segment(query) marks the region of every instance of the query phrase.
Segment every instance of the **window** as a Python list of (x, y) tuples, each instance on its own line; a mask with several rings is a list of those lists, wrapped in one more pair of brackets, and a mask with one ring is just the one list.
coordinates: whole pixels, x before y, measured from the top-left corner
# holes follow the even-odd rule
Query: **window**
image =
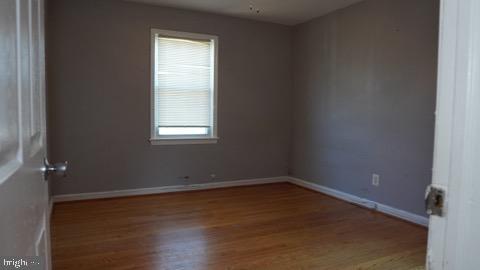
[(218, 41), (217, 37), (208, 35), (152, 29), (151, 37), (152, 49), (152, 85), (151, 144), (179, 144), (214, 143), (218, 140), (216, 122), (217, 51)]

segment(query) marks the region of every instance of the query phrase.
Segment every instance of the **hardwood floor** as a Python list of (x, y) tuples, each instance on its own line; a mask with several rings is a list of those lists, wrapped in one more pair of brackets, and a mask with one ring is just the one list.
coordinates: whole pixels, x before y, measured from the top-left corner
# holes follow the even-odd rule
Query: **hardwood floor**
[(134, 197), (64, 203), (55, 204), (52, 223), (53, 269), (159, 269), (163, 270), (178, 269), (213, 270), (220, 269), (239, 270), (256, 269), (263, 270), (306, 269), (422, 269), (425, 261), (427, 230), (423, 228), (286, 183), (278, 184)]

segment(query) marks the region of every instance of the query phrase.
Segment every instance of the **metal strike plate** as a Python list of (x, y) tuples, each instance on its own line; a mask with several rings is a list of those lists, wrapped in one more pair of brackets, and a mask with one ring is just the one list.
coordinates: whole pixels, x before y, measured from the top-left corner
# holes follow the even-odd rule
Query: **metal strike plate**
[(427, 189), (427, 193), (425, 201), (427, 214), (432, 215), (438, 216), (442, 217), (444, 214), (445, 192), (444, 190), (436, 187), (429, 186)]

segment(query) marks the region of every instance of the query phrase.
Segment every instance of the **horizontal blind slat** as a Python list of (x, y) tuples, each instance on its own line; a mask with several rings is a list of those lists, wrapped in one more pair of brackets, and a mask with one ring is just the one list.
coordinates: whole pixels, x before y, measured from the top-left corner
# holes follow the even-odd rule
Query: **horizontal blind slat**
[(159, 36), (156, 41), (157, 47), (156, 70), (154, 82), (155, 86), (154, 89), (155, 123), (156, 127), (163, 126), (211, 126), (211, 105), (212, 91), (211, 42), (163, 37)]

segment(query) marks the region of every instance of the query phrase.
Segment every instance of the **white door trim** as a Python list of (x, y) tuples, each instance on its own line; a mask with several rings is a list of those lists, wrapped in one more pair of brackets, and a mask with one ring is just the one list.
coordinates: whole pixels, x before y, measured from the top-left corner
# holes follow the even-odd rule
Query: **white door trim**
[(437, 114), (435, 136), (435, 145), (433, 179), (432, 184), (445, 189), (447, 195), (445, 203), (445, 218), (431, 216), (430, 223), (427, 269), (439, 270), (446, 269), (478, 269), (478, 265), (471, 264), (463, 257), (471, 246), (465, 246), (465, 240), (472, 236), (464, 235), (473, 232), (466, 227), (471, 213), (470, 203), (473, 197), (474, 170), (479, 170), (474, 164), (480, 159), (480, 153), (474, 151), (472, 147), (478, 146), (480, 134), (478, 123), (480, 115), (480, 36), (479, 32), (480, 18), (480, 2), (476, 0), (441, 0), (439, 61), (437, 100)]

